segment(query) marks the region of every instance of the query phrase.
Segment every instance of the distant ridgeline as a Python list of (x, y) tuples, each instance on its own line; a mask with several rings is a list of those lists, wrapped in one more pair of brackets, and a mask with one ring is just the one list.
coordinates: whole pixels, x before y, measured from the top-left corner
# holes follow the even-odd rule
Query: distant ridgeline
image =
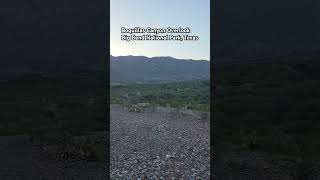
[(111, 71), (111, 85), (128, 84), (140, 84), (177, 82), (197, 80), (208, 80), (210, 77), (210, 61), (200, 60), (183, 60), (177, 59), (170, 57), (156, 57), (150, 58), (142, 56), (122, 56), (116, 57), (112, 56), (110, 57), (111, 63), (110, 69)]

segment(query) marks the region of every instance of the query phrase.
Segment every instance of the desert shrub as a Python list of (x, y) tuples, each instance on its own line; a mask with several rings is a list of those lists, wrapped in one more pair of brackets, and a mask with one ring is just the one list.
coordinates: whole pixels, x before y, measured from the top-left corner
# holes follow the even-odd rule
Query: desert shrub
[(202, 111), (209, 111), (210, 81), (194, 81), (190, 82), (173, 83), (163, 84), (155, 84), (139, 85), (117, 86), (111, 87), (111, 103), (128, 104), (136, 104), (142, 102), (146, 102), (152, 104), (161, 106), (165, 106), (169, 105), (170, 107), (181, 108), (189, 105), (191, 109), (194, 109)]

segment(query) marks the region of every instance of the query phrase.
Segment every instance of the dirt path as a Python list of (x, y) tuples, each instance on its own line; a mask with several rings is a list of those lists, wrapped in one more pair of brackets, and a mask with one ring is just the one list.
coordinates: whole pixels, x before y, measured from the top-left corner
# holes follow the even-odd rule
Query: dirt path
[(111, 105), (110, 139), (111, 147), (111, 178), (114, 179), (202, 179), (209, 179), (209, 174), (210, 168), (209, 163), (210, 159), (209, 146), (210, 133), (209, 132), (209, 120), (202, 120), (190, 115), (184, 115), (172, 109), (164, 108), (146, 109), (144, 113), (129, 112), (117, 105)]

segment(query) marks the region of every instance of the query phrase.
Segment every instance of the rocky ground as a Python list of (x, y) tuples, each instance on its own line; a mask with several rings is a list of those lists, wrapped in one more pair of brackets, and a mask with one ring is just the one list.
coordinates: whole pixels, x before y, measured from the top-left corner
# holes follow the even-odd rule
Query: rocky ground
[(210, 162), (209, 141), (210, 137), (209, 128), (209, 119), (202, 119), (196, 116), (189, 114), (184, 114), (174, 109), (166, 108), (148, 108), (141, 112), (130, 112), (118, 105), (111, 105), (110, 139), (111, 147), (111, 179), (203, 179), (210, 179)]
[(302, 159), (298, 157), (294, 156), (283, 155), (277, 154), (272, 154), (256, 150), (241, 149), (234, 146), (234, 149), (231, 149), (222, 151), (216, 156), (215, 167), (214, 166), (215, 171), (214, 180), (320, 180), (320, 161), (316, 159)]
[(46, 145), (34, 144), (30, 141), (30, 137), (26, 135), (19, 135), (17, 136), (4, 136), (0, 137), (0, 179), (3, 180), (103, 180), (107, 179), (107, 163), (104, 161), (89, 161), (81, 159), (61, 159), (57, 157), (56, 145)]
[[(200, 118), (190, 113), (182, 113), (170, 108), (148, 108), (143, 112), (130, 112), (120, 106), (112, 105), (111, 110), (110, 134), (111, 148), (110, 153), (111, 163), (110, 170), (107, 161), (88, 160), (76, 158), (63, 159), (59, 158), (59, 151), (55, 145), (33, 143), (28, 135), (6, 136), (0, 136), (0, 180), (109, 180), (108, 171), (111, 170), (111, 179), (115, 180), (119, 179), (184, 179), (188, 180), (197, 179), (209, 179), (209, 158), (209, 120)], [(237, 147), (227, 151), (221, 151), (216, 157), (214, 170), (216, 174), (210, 177), (219, 180), (318, 180), (320, 176), (320, 161), (315, 159), (309, 160), (303, 160), (296, 157), (273, 155), (257, 151), (251, 151)], [(89, 136), (79, 136), (74, 140), (81, 141)], [(95, 132), (93, 137), (103, 137), (100, 133)], [(108, 136), (101, 139), (108, 140)]]

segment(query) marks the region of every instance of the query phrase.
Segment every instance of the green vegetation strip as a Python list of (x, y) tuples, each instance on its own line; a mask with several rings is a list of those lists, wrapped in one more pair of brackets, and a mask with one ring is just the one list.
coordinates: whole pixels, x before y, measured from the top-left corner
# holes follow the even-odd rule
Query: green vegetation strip
[(110, 90), (110, 98), (112, 104), (126, 104), (149, 103), (152, 105), (164, 106), (168, 106), (176, 108), (184, 108), (202, 111), (208, 112), (210, 108), (209, 95), (210, 97), (210, 84), (209, 80), (205, 81), (200, 81), (184, 82), (161, 84), (140, 84), (120, 85), (112, 86)]

